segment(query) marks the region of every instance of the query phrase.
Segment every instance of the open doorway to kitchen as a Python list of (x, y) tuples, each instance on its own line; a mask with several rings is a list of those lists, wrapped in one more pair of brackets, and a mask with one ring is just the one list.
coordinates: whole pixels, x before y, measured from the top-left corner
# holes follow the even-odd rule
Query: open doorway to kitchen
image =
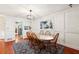
[(15, 22), (15, 41), (17, 41), (21, 38), (23, 34), (22, 23), (23, 22)]

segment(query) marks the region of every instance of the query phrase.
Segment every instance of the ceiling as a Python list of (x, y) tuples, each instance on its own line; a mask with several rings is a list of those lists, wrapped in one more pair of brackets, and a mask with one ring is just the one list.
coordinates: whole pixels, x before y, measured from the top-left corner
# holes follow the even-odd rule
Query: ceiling
[(32, 11), (32, 14), (37, 18), (51, 14), (54, 12), (64, 9), (69, 8), (68, 4), (0, 4), (0, 14), (12, 16), (19, 17), (26, 18), (26, 16), (31, 8)]

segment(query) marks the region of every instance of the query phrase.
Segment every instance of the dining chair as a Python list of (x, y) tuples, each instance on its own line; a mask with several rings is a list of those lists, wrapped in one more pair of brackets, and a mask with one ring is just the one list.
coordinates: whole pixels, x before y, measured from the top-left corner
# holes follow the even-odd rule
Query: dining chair
[(57, 46), (57, 42), (59, 35), (59, 33), (58, 33), (53, 37), (55, 38), (50, 41), (51, 47), (51, 48), (55, 48), (55, 51), (57, 51), (58, 45)]
[(43, 30), (40, 30), (40, 33), (38, 34), (43, 35), (45, 34)]
[(45, 34), (46, 35), (51, 35), (50, 31), (46, 31)]
[(31, 33), (32, 32), (27, 32), (26, 34), (28, 39), (31, 40), (32, 40)]
[(28, 38), (31, 42), (33, 48), (36, 54), (37, 53), (41, 53), (42, 52), (40, 51), (45, 49), (45, 46), (42, 41), (39, 40), (35, 33), (32, 32), (30, 35), (30, 38)]
[(35, 33), (31, 33), (32, 38), (34, 39), (38, 39), (37, 35)]

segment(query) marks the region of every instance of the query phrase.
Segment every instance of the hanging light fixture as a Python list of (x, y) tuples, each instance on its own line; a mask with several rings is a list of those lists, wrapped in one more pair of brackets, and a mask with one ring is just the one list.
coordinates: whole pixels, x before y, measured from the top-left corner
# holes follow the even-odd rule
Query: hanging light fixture
[(27, 16), (28, 21), (29, 20), (33, 20), (34, 18), (34, 16), (32, 14), (32, 10), (30, 8), (29, 13)]
[(72, 4), (67, 5), (72, 8)]

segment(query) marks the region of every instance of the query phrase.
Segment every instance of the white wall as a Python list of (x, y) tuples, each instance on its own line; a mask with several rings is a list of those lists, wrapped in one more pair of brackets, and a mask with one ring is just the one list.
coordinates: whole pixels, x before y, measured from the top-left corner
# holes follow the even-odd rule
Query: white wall
[[(29, 31), (29, 30), (24, 30), (24, 26), (30, 26), (30, 20), (28, 20), (23, 18), (16, 18), (16, 17), (8, 17), (8, 19), (6, 20), (7, 25), (9, 27), (11, 33), (13, 33), (13, 35), (15, 35), (15, 27), (16, 27), (16, 24), (15, 24), (16, 22), (21, 22), (22, 23), (22, 35), (25, 36), (27, 31)], [(6, 33), (9, 32), (9, 30), (8, 31), (6, 31)], [(9, 20), (7, 21), (7, 20)], [(9, 21), (9, 22), (8, 21)], [(11, 24), (11, 25), (10, 25)]]
[(52, 24), (54, 20), (53, 18), (55, 17), (51, 16), (51, 18), (45, 17), (46, 18), (42, 18), (35, 20), (33, 20), (31, 24), (32, 30), (34, 32), (39, 33), (40, 31), (41, 30), (47, 31), (48, 30), (52, 32), (55, 30), (51, 29), (45, 29), (47, 30), (44, 29), (40, 29), (40, 22), (42, 21), (46, 21), (44, 20), (48, 21), (51, 20), (52, 17)]
[(66, 39), (65, 43), (67, 43), (65, 45), (78, 49), (79, 49), (79, 8), (75, 8), (73, 9), (67, 10), (65, 13), (65, 41)]
[(16, 24), (14, 23), (18, 22), (22, 22), (22, 26), (23, 32), (22, 32), (24, 37), (25, 33), (26, 35), (27, 30), (24, 30), (24, 26), (29, 26), (30, 25), (30, 21), (26, 19), (20, 18), (9, 16), (4, 15), (0, 15), (0, 39), (5, 39), (6, 42), (9, 38), (10, 38), (14, 39), (15, 37), (15, 30)]
[(64, 25), (65, 27), (64, 22), (64, 12), (60, 12), (58, 13), (57, 13), (53, 15), (54, 17), (54, 32), (59, 32), (60, 33), (58, 43), (62, 44), (66, 43), (64, 41)]
[(74, 8), (69, 8), (69, 9), (58, 12), (55, 13), (47, 16), (45, 16), (39, 19), (33, 21), (31, 26), (34, 28), (32, 30), (35, 32), (39, 33), (40, 31), (40, 21), (45, 20), (52, 20), (54, 27), (55, 28), (50, 31), (53, 33), (59, 32), (60, 34), (59, 38), (58, 43), (65, 45), (72, 48), (77, 49), (79, 50), (79, 7), (72, 7)]
[(9, 38), (12, 38), (12, 40), (15, 36), (15, 25), (14, 20), (15, 18), (14, 17), (10, 17), (6, 16), (5, 19), (5, 40), (9, 40)]
[(27, 31), (30, 31), (28, 30), (24, 30), (24, 26), (30, 26), (30, 20), (24, 19), (22, 23), (23, 31), (23, 36), (25, 36)]
[(4, 38), (5, 34), (4, 36), (5, 26), (5, 19), (1, 14), (0, 17), (0, 39), (4, 39)]

